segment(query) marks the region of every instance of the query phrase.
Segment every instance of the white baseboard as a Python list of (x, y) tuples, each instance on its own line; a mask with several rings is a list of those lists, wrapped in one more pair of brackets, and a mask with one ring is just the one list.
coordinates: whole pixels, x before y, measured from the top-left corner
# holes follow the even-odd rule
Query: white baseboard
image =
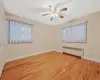
[(36, 52), (34, 53), (21, 56), (9, 59), (6, 60), (6, 62), (7, 62), (20, 59), (25, 58), (27, 57), (36, 55), (48, 52), (54, 51), (56, 50), (49, 50), (41, 52)]
[(84, 57), (81, 58), (85, 59), (93, 61), (98, 62), (100, 63), (100, 60), (98, 59), (93, 58), (84, 56)]
[(0, 71), (0, 77), (1, 77), (3, 69), (5, 64), (4, 63), (1, 67), (0, 65), (1, 70)]
[(53, 50), (57, 52), (63, 53), (63, 51), (57, 50)]
[[(99, 62), (100, 64), (100, 59), (93, 58), (84, 56), (84, 57), (81, 58), (89, 60), (96, 62)], [(53, 50), (61, 53), (63, 53), (63, 51), (57, 50)]]
[[(48, 52), (54, 51), (62, 53), (64, 51), (56, 50), (46, 50), (48, 51), (38, 52), (34, 53), (22, 56), (17, 57), (15, 58), (7, 59), (6, 62), (7, 62), (20, 59), (27, 57), (36, 55)], [(91, 61), (100, 62), (100, 60), (97, 59), (84, 56), (85, 57), (81, 57), (84, 59), (91, 60)]]

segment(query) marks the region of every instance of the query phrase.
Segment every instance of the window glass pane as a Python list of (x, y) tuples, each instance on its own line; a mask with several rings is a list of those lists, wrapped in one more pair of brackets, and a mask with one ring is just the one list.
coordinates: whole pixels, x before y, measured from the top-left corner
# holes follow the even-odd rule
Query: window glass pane
[(17, 43), (21, 42), (19, 43), (24, 42), (32, 42), (32, 27), (34, 27), (30, 24), (23, 23), (15, 21), (11, 21), (10, 19), (9, 24), (9, 42), (12, 43)]
[(86, 42), (86, 22), (84, 23), (73, 25), (72, 26), (63, 28), (62, 31), (63, 35), (62, 33), (63, 39), (62, 37), (63, 41), (68, 42)]

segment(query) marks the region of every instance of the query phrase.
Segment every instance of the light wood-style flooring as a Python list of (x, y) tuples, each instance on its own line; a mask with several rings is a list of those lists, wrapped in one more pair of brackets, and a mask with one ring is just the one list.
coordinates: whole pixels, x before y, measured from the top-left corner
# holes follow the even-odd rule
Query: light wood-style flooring
[(47, 52), (49, 53), (45, 53), (38, 55), (33, 56), (26, 58), (10, 62), (6, 64), (1, 78), (0, 80), (100, 80), (100, 63), (98, 63), (91, 61), (83, 59), (68, 55), (59, 53), (57, 52)]

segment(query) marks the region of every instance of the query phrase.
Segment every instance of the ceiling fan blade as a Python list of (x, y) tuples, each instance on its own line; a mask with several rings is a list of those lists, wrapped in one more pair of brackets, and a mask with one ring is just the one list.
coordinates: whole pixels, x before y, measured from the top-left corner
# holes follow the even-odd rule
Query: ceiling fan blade
[(56, 7), (55, 6), (49, 5), (49, 7), (50, 9), (48, 10), (52, 11), (56, 11)]
[(44, 16), (51, 14), (52, 13), (48, 13), (46, 14), (41, 15)]
[(63, 11), (67, 11), (67, 8), (63, 8), (59, 10), (62, 12)]
[(64, 18), (64, 16), (60, 15), (59, 16), (60, 18)]
[(49, 5), (49, 8), (52, 8), (52, 5)]
[(52, 22), (53, 18), (52, 16), (50, 20), (51, 20)]

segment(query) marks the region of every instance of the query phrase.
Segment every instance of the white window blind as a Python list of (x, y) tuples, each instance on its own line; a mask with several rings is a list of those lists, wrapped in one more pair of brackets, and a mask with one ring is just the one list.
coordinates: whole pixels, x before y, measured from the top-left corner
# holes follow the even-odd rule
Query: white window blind
[(65, 42), (86, 42), (86, 22), (84, 23), (78, 24), (66, 27), (62, 28), (62, 40)]
[(19, 43), (28, 42), (32, 42), (32, 29), (33, 25), (25, 23), (15, 21), (9, 20), (9, 43)]

